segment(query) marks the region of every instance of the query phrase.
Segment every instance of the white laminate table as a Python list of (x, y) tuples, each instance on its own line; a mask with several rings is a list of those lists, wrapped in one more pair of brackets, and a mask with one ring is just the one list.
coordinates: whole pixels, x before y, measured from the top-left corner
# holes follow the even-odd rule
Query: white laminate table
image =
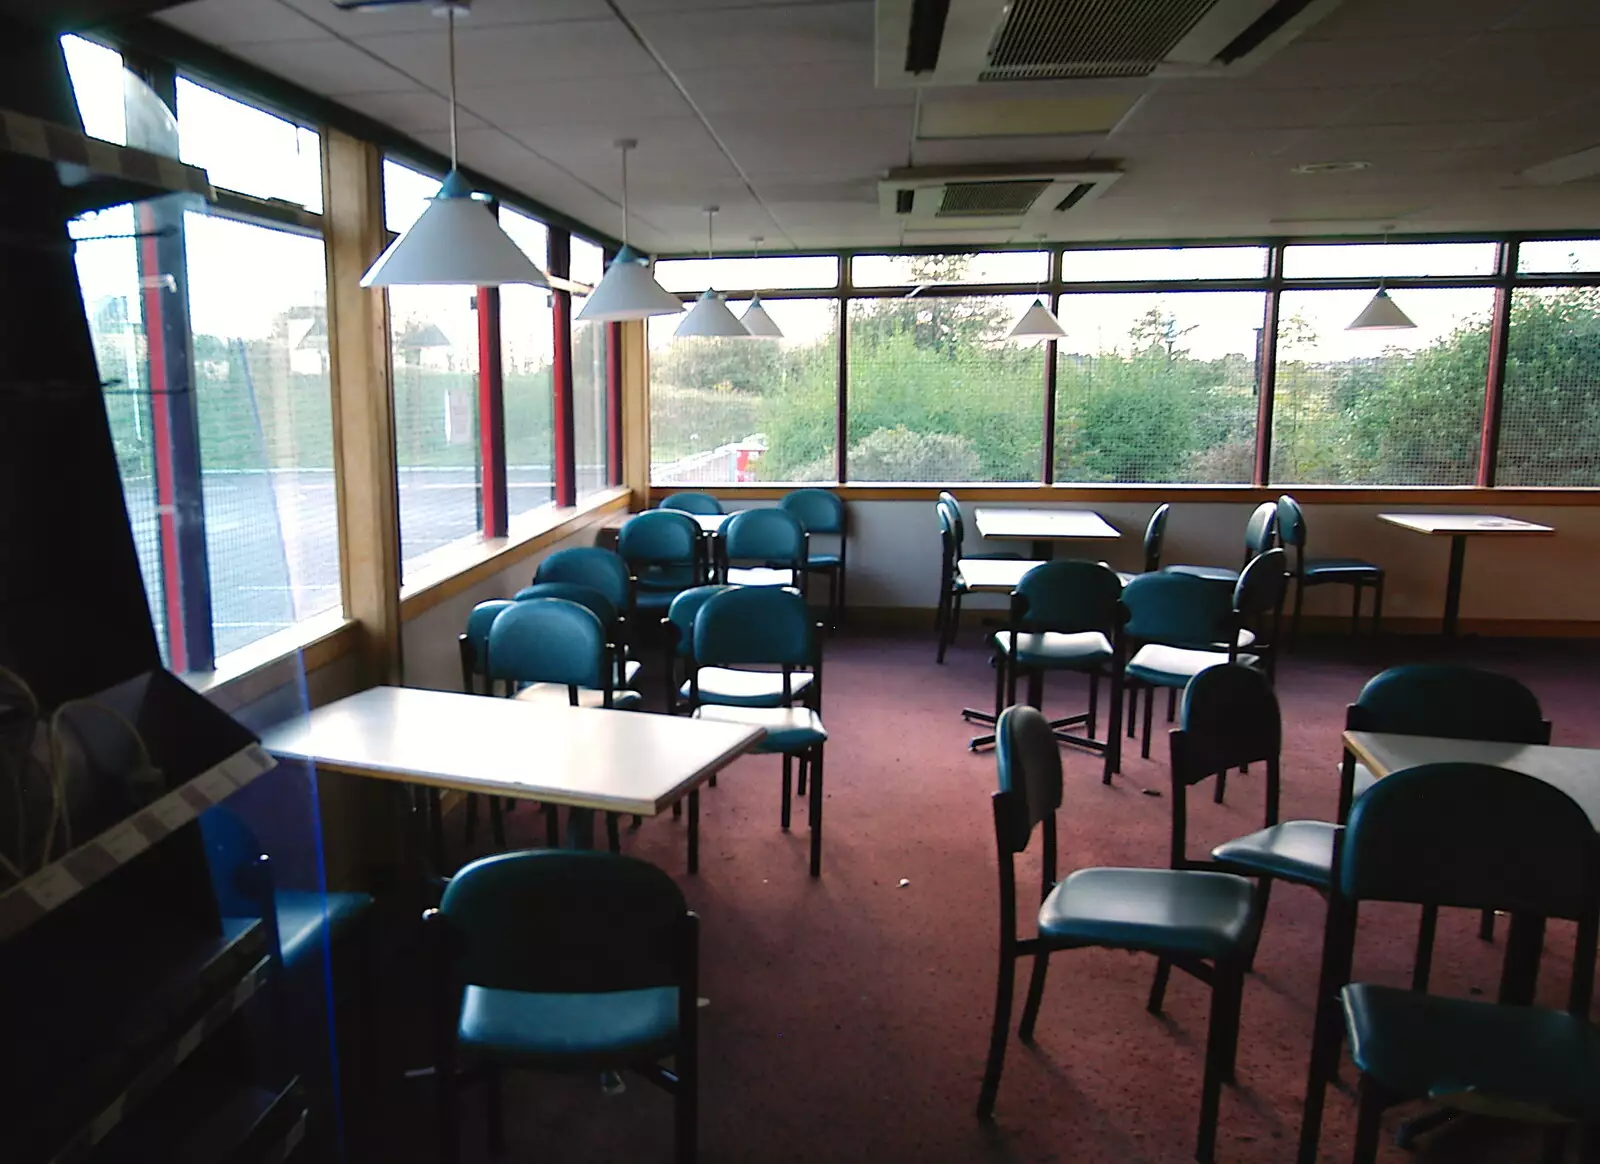
[(1466, 541), (1469, 536), (1547, 536), (1556, 533), (1552, 527), (1496, 515), (1470, 514), (1379, 513), (1379, 520), (1413, 532), (1433, 536), (1447, 536), (1452, 540), (1443, 621), (1443, 632), (1446, 637), (1455, 637), (1457, 630)]
[(703, 533), (713, 535), (719, 532), (722, 525), (733, 515), (729, 513), (721, 513), (719, 514), (688, 514), (700, 527)]
[(581, 810), (656, 816), (686, 795), (690, 796), (690, 871), (696, 863), (698, 787), (764, 737), (761, 728), (637, 712), (576, 708), (461, 693), (388, 686), (371, 688), (281, 723), (262, 733), (262, 747), (279, 758), (311, 763), (325, 771), (565, 806)]
[(967, 591), (973, 593), (1009, 593), (1015, 589), (1024, 575), (1044, 562), (1037, 560), (994, 558), (964, 558), (957, 561), (957, 571), (964, 583)]
[(1029, 540), (1032, 544), (1032, 558), (1048, 560), (1051, 556), (1051, 542), (1085, 540), (1116, 540), (1122, 535), (1096, 512), (1085, 510), (1048, 508), (996, 508), (980, 507), (975, 512), (975, 522), (980, 535), (987, 538)]

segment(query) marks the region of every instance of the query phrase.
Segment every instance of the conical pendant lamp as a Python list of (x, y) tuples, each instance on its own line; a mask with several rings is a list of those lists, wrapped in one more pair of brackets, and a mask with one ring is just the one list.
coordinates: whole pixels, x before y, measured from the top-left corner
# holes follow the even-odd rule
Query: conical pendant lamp
[(1416, 325), (1380, 285), (1374, 296), (1345, 330), (1350, 331), (1375, 331), (1415, 329)]
[[(728, 308), (723, 295), (708, 288), (700, 297), (675, 331), (675, 338), (749, 338), (750, 332)], [(712, 242), (712, 220), (719, 207), (710, 205), (706, 209), (708, 225), (708, 259), (714, 257)]]
[(1044, 304), (1042, 298), (1038, 298), (1027, 310), (1010, 332), (1008, 338), (1019, 339), (1047, 340), (1060, 338), (1066, 334), (1055, 317)]
[[(740, 318), (751, 338), (783, 338), (783, 332), (766, 310), (761, 301), (759, 292), (755, 292), (744, 314)], [(753, 258), (759, 258), (759, 245), (763, 240), (763, 236), (752, 236)]]
[(486, 204), (474, 197), (470, 186), (458, 170), (455, 23), (457, 12), (467, 10), (466, 0), (453, 0), (446, 8), (449, 59), (451, 170), (421, 216), (381, 254), (361, 279), (362, 287), (384, 287), (398, 285), (445, 285), (496, 286), (509, 283), (524, 283), (548, 288), (546, 276), (506, 233)]
[(678, 297), (661, 287), (654, 277), (650, 261), (628, 245), (628, 204), (627, 153), (638, 145), (634, 139), (620, 139), (614, 143), (622, 154), (622, 174), (623, 246), (613, 259), (604, 276), (576, 317), (580, 321), (614, 321), (637, 320), (659, 315), (678, 314), (684, 310)]

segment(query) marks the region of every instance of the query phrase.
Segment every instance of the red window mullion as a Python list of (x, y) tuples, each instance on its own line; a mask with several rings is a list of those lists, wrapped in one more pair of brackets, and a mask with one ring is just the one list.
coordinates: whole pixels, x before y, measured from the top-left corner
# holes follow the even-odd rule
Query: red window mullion
[(481, 472), (482, 524), (484, 537), (503, 538), (508, 533), (508, 497), (499, 288), (482, 287), (477, 290), (479, 357), (479, 437)]
[[(169, 399), (163, 389), (168, 379), (163, 320), (162, 287), (149, 278), (141, 288), (148, 353), (148, 381), (151, 391), (153, 468), (156, 484), (157, 518), (164, 614), (170, 669), (180, 673), (188, 670), (188, 653), (184, 625), (181, 562), (178, 534), (177, 491), (172, 440), (172, 420)], [(139, 241), (146, 271), (160, 271), (160, 256), (150, 208), (141, 206), (139, 216), (143, 236)]]
[[(553, 459), (554, 501), (559, 508), (576, 505), (575, 454), (575, 429), (571, 295), (569, 291), (552, 289), (553, 342), (552, 409), (554, 454)], [(553, 228), (549, 235), (549, 268), (551, 275), (563, 279), (570, 278), (570, 234)]]
[(623, 485), (623, 361), (622, 350), (623, 330), (621, 322), (608, 322), (606, 326), (606, 352), (607, 358), (606, 404), (607, 481), (613, 485)]

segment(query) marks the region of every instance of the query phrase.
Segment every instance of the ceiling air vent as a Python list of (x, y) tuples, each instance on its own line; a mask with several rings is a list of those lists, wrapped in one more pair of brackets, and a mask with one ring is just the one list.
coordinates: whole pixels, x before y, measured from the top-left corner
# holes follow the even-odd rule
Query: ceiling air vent
[(1099, 161), (1082, 163), (1047, 163), (1019, 166), (961, 166), (937, 168), (911, 168), (891, 171), (879, 185), (880, 206), (885, 216), (898, 218), (907, 229), (938, 230), (1030, 230), (1049, 233), (1058, 222), (1058, 216), (1100, 193), (1121, 175), (1114, 164)]
[(1077, 80), (1109, 82), (1182, 76), (1222, 76), (1250, 70), (1336, 8), (1343, 0), (876, 0), (877, 83), (880, 87)]

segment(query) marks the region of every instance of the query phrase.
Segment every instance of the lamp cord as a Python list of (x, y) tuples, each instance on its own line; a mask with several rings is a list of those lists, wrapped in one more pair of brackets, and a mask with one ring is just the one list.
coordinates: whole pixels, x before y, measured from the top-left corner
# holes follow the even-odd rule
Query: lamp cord
[(624, 249), (628, 248), (628, 229), (629, 217), (627, 157), (628, 149), (624, 147), (621, 151), (622, 201), (623, 218), (622, 239)]
[(458, 163), (458, 132), (456, 58), (455, 37), (455, 8), (453, 4), (447, 8), (447, 38), (449, 58), (450, 135), (451, 169), (456, 170)]

